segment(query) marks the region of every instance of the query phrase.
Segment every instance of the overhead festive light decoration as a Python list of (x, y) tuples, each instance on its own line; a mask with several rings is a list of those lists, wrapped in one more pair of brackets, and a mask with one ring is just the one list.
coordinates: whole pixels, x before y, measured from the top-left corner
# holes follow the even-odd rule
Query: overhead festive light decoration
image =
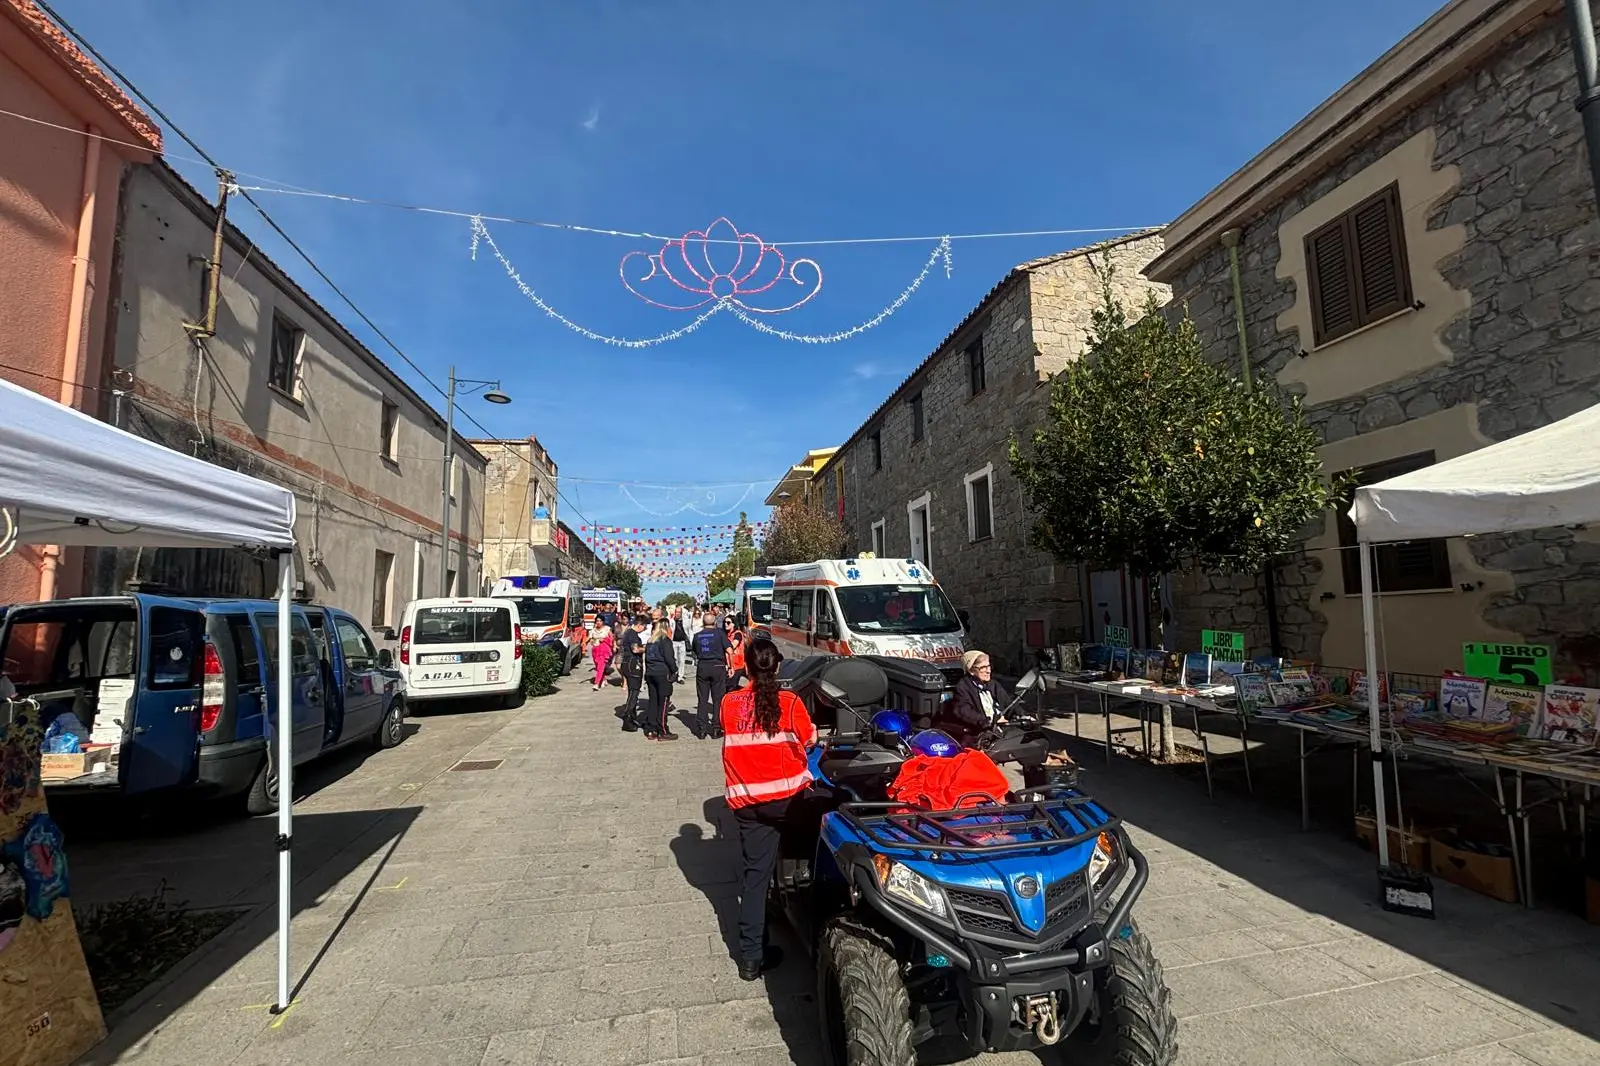
[[(847, 329), (824, 334), (804, 334), (775, 327), (758, 317), (791, 311), (810, 301), (821, 289), (822, 267), (808, 257), (789, 261), (778, 248), (720, 218), (702, 231), (696, 230), (665, 241), (658, 253), (629, 252), (618, 267), (622, 283), (632, 294), (661, 309), (700, 312), (693, 320), (678, 328), (652, 337), (624, 338), (600, 333), (570, 319), (538, 295), (496, 243), (480, 215), (471, 215), (471, 257), (475, 262), (480, 246), (487, 246), (522, 294), (545, 314), (586, 339), (623, 348), (645, 348), (684, 338), (724, 311), (758, 331), (785, 341), (813, 344), (844, 342), (877, 326), (899, 310), (921, 286), (937, 263), (943, 262), (947, 278), (954, 271), (951, 237), (941, 236), (921, 270), (900, 295), (872, 317)], [(800, 299), (773, 308), (749, 302), (749, 298), (764, 295), (785, 280), (806, 287), (798, 272), (803, 267), (815, 275), (814, 283)], [(663, 280), (687, 295), (672, 303), (640, 291), (636, 286)], [(733, 264), (725, 269), (716, 265), (711, 255), (711, 246), (733, 245)], [(649, 269), (630, 281), (629, 271), (638, 272), (641, 257)], [(711, 236), (715, 233), (732, 233), (732, 237)]]
[[(669, 511), (659, 511), (646, 506), (637, 499), (627, 485), (623, 484), (619, 486), (624, 496), (639, 510), (658, 517), (671, 517), (687, 511), (709, 518), (719, 517), (734, 513), (751, 493), (755, 487), (747, 485), (737, 499), (725, 509), (715, 512), (703, 510), (694, 502), (690, 502)], [(704, 500), (708, 505), (716, 506), (718, 493), (707, 491), (704, 495)]]

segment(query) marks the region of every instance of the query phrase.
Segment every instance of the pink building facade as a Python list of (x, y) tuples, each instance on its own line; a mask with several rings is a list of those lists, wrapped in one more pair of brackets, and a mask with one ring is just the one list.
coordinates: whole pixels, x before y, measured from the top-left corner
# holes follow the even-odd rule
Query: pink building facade
[[(0, 114), (0, 376), (98, 417), (107, 366), (107, 322), (117, 290), (115, 245), (121, 181), (129, 164), (149, 161), (162, 150), (160, 129), (30, 0), (0, 0), (0, 109), (28, 116), (35, 122)], [(82, 583), (82, 567), (74, 552), (23, 547), (0, 562), (0, 604), (76, 594)]]

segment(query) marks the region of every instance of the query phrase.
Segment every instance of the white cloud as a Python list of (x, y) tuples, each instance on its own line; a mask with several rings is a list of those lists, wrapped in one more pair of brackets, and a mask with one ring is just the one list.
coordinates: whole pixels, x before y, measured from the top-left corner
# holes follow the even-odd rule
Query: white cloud
[(870, 361), (858, 364), (852, 369), (856, 376), (863, 379), (871, 379), (882, 373), (882, 369), (876, 364)]
[(586, 119), (582, 121), (581, 126), (588, 131), (594, 131), (598, 126), (601, 115), (601, 106), (597, 101), (591, 108)]

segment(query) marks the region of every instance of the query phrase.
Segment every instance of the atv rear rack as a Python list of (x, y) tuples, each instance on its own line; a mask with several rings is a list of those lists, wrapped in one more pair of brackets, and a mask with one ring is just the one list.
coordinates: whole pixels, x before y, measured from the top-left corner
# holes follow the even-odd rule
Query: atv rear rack
[[(841, 805), (837, 812), (877, 848), (969, 856), (988, 856), (1011, 852), (1078, 846), (1120, 826), (1122, 820), (1103, 809), (1089, 797), (1077, 793), (1050, 795), (1046, 788), (1044, 798), (1006, 804), (993, 803), (935, 811), (912, 809), (900, 802), (854, 802)], [(1035, 839), (986, 842), (981, 837), (998, 831), (1011, 835), (1026, 833)], [(1066, 827), (1073, 823), (1085, 828), (1075, 832)]]

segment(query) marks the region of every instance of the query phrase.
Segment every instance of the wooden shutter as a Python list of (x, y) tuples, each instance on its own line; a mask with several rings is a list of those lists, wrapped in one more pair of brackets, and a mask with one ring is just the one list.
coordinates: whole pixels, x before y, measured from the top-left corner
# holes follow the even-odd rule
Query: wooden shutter
[(1391, 186), (1349, 212), (1351, 244), (1355, 252), (1356, 297), (1357, 319), (1363, 325), (1401, 310), (1410, 304), (1409, 277), (1404, 248), (1397, 184)]
[(1306, 255), (1312, 311), (1314, 344), (1326, 343), (1357, 328), (1356, 283), (1347, 216), (1341, 218), (1306, 237)]

